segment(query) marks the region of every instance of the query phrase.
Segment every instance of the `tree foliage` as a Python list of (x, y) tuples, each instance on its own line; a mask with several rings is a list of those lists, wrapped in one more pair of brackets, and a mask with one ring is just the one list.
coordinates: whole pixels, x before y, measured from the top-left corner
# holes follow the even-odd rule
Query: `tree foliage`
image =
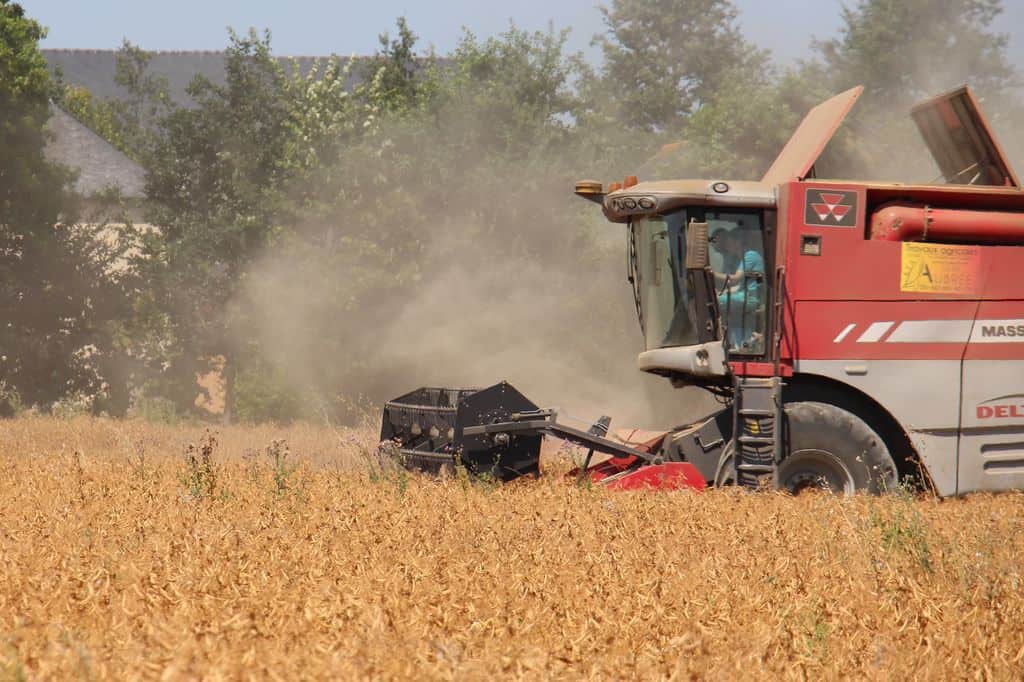
[(380, 48), (376, 54), (361, 63), (358, 74), (363, 82), (376, 81), (375, 91), (381, 104), (390, 110), (400, 110), (415, 106), (419, 97), (425, 90), (425, 85), (419, 74), (425, 64), (414, 52), (417, 37), (409, 27), (404, 17), (400, 17), (397, 21), (398, 36), (394, 39), (386, 32), (379, 36)]
[(56, 100), (63, 109), (126, 155), (136, 161), (145, 163), (149, 153), (152, 134), (158, 120), (173, 108), (168, 93), (167, 78), (149, 72), (150, 54), (125, 40), (117, 54), (114, 81), (125, 93), (125, 97), (100, 100), (85, 88), (69, 84), (57, 86)]
[(691, 142), (686, 146), (686, 169), (681, 169), (691, 176), (760, 179), (809, 108), (833, 94), (824, 84), (798, 69), (790, 69), (778, 77), (766, 81), (750, 80), (738, 77), (721, 86), (710, 101), (693, 115), (686, 130), (686, 139)]
[(757, 81), (766, 62), (766, 54), (752, 46), (741, 33), (736, 23), (737, 11), (731, 0), (613, 0), (610, 6), (601, 6), (607, 32), (594, 40), (601, 46), (604, 58), (601, 93), (611, 104), (617, 119), (634, 128), (651, 131), (665, 130), (680, 131), (688, 118), (734, 78), (739, 77), (746, 83)]
[(70, 191), (71, 173), (47, 160), (44, 152), (48, 136), (44, 126), (50, 115), (50, 101), (57, 93), (37, 44), (46, 33), (40, 25), (26, 17), (20, 5), (3, 0), (0, 4), (0, 111), (4, 112), (0, 125), (0, 272), (0, 398), (9, 411), (12, 401), (47, 407), (58, 399), (83, 393), (108, 395), (119, 390), (103, 378), (112, 377), (114, 321), (123, 313), (117, 277), (110, 273), (119, 251), (116, 245), (99, 228), (76, 224), (77, 208)]
[[(452, 328), (436, 299), (447, 281), (453, 290), (468, 284), (468, 272), (476, 273), (478, 287), (512, 263), (524, 263), (531, 258), (569, 270), (590, 258), (573, 226), (578, 209), (563, 197), (577, 145), (569, 122), (580, 102), (570, 87), (579, 63), (563, 54), (564, 34), (525, 32), (512, 27), (501, 36), (481, 41), (467, 32), (457, 49), (442, 63), (421, 63), (416, 98), (395, 98), (382, 77), (391, 59), (374, 59), (379, 66), (346, 100), (357, 126), (341, 131), (346, 147), (335, 164), (308, 167), (294, 176), (297, 187), (314, 188), (314, 197), (272, 256), (256, 263), (246, 308), (261, 327), (262, 347), (281, 371), (309, 393), (325, 397), (338, 392), (399, 390), (405, 362), (380, 362), (381, 354), (397, 350), (388, 336), (397, 319), (418, 317), (421, 308), (438, 308), (432, 319), (415, 323), (417, 339), (450, 329), (452, 350), (464, 347), (456, 339), (475, 325)], [(534, 285), (519, 283), (519, 291), (526, 296)], [(446, 352), (438, 352), (432, 362), (446, 362)], [(321, 363), (295, 359), (324, 358)]]
[(1008, 36), (995, 30), (995, 22), (1002, 10), (1002, 0), (908, 0), (897, 2), (886, 0), (859, 0), (854, 6), (842, 8), (842, 24), (839, 36), (816, 44), (836, 90), (866, 83), (868, 96), (891, 105), (920, 99), (969, 81), (973, 88), (984, 94), (996, 93), (1021, 83), (1007, 57)]
[(220, 85), (198, 76), (187, 89), (196, 106), (178, 108), (161, 120), (153, 145), (153, 161), (148, 167), (147, 194), (152, 203), (151, 221), (159, 230), (143, 235), (145, 248), (136, 263), (155, 287), (157, 307), (172, 327), (179, 346), (175, 366), (184, 381), (197, 371), (196, 362), (219, 355), (226, 359), (225, 372), (230, 384), (247, 335), (245, 321), (232, 304), (247, 275), (246, 264), (275, 241), (287, 216), (282, 194), (290, 132), (290, 111), (285, 97), (286, 77), (280, 63), (270, 55), (269, 33), (262, 37), (251, 31), (246, 37), (233, 34), (225, 55), (225, 83)]
[(81, 86), (67, 85), (59, 93), (58, 101), (63, 109), (91, 130), (122, 152), (132, 158), (137, 158), (135, 150), (128, 144), (126, 132), (116, 116), (114, 104), (108, 101), (95, 98), (89, 90)]

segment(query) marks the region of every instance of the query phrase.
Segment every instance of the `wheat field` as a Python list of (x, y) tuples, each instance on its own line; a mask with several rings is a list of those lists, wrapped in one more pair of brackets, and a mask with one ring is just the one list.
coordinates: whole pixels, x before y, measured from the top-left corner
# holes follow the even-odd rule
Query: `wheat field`
[(941, 501), (904, 495), (847, 499), (740, 492), (618, 493), (567, 484), (557, 473), (500, 488), (456, 478), (439, 481), (373, 467), (374, 432), (303, 426), (224, 427), (208, 434), (201, 425), (159, 426), (131, 421), (26, 417), (0, 423), (0, 678), (51, 679), (580, 678), (762, 679), (775, 678), (1024, 678), (1024, 605), (1021, 558), (1024, 547), (1024, 496), (1016, 493)]

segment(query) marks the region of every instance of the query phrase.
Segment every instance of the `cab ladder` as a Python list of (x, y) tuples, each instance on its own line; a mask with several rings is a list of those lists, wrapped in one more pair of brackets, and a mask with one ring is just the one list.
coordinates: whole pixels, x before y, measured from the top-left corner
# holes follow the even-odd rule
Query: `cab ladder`
[(785, 281), (785, 269), (780, 267), (776, 272), (775, 290), (776, 294), (773, 312), (773, 372), (771, 377), (756, 377), (734, 376), (734, 439), (733, 448), (737, 484), (751, 488), (778, 487), (778, 467), (783, 455), (784, 428), (783, 381), (780, 370), (780, 352), (784, 328), (783, 324)]
[(771, 487), (775, 485), (782, 448), (782, 379), (778, 376), (768, 377), (736, 377), (734, 381), (734, 454), (737, 484), (752, 488)]

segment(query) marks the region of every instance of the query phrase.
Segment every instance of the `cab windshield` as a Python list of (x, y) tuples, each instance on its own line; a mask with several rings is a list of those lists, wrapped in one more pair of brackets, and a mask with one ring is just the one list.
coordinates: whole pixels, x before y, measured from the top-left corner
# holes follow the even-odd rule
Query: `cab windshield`
[(710, 301), (694, 301), (694, 291), (686, 272), (686, 226), (690, 221), (707, 222), (710, 245), (710, 264), (714, 279), (720, 325), (731, 354), (760, 355), (764, 353), (765, 310), (765, 270), (763, 233), (760, 213), (755, 211), (723, 211), (693, 208), (659, 216), (649, 216), (634, 220), (630, 227), (630, 278), (647, 349), (699, 344), (695, 321), (697, 306), (708, 307)]
[(685, 276), (685, 210), (664, 216), (650, 216), (633, 222), (631, 226), (631, 269), (630, 278), (633, 283), (635, 299), (647, 350), (668, 346), (695, 345), (698, 341), (692, 313), (692, 293)]

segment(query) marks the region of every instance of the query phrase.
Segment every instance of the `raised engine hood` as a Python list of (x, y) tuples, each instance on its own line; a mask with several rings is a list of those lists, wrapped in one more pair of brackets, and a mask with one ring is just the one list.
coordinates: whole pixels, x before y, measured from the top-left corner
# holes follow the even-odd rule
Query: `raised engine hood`
[(762, 179), (762, 182), (774, 185), (789, 181), (805, 179), (818, 158), (841, 124), (863, 91), (863, 86), (858, 86), (831, 98), (810, 110)]
[(1019, 182), (969, 88), (964, 86), (915, 106), (910, 113), (947, 183), (954, 184), (1019, 187)]

